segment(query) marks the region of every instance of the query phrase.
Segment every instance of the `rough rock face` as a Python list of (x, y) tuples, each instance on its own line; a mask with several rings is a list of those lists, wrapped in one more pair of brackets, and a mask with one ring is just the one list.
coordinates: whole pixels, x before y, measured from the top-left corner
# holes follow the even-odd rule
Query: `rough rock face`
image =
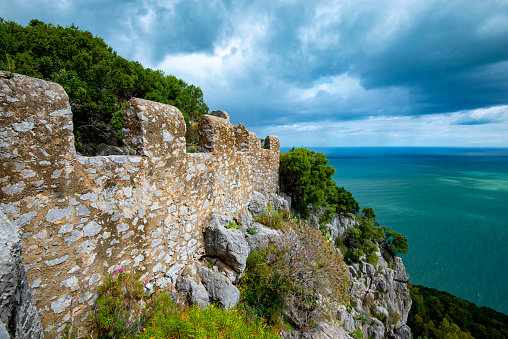
[(369, 336), (373, 338), (383, 338), (387, 337), (397, 339), (410, 338), (410, 330), (406, 323), (412, 303), (407, 286), (408, 277), (401, 259), (396, 256), (394, 269), (390, 267), (378, 251), (378, 262), (377, 266), (362, 262), (348, 267), (352, 284), (350, 291), (353, 307), (348, 310), (345, 306), (339, 309), (339, 319), (347, 331), (352, 332), (357, 328), (361, 329), (365, 337)]
[[(235, 307), (239, 300), (240, 293), (235, 284), (239, 283), (240, 278), (246, 266), (246, 261), (250, 251), (262, 245), (268, 245), (270, 239), (278, 235), (278, 232), (253, 221), (251, 213), (244, 211), (241, 216), (240, 230), (232, 226), (232, 217), (220, 215), (212, 215), (210, 222), (204, 230), (204, 249), (205, 255), (198, 261), (194, 267), (186, 267), (181, 273), (177, 280), (176, 289), (185, 295), (189, 303), (199, 305), (203, 308), (208, 306), (213, 301), (226, 308)], [(286, 200), (275, 195), (267, 196), (258, 192), (252, 193), (258, 210), (267, 210), (268, 198), (277, 202), (276, 206), (284, 208), (287, 204)], [(248, 232), (248, 228), (255, 231)]]
[(339, 236), (344, 236), (345, 231), (350, 228), (357, 224), (357, 223), (354, 219), (354, 218), (349, 217), (339, 214), (335, 214), (334, 218), (332, 220), (329, 224), (325, 225), (328, 227), (330, 234), (331, 235), (333, 239), (335, 239)]
[(245, 228), (241, 229), (245, 231), (245, 237), (251, 251), (261, 246), (268, 246), (270, 239), (278, 235), (278, 232), (259, 223), (256, 222), (252, 224), (251, 228), (253, 228), (255, 233), (251, 234), (247, 233)]
[(35, 303), (30, 293), (22, 258), (20, 230), (8, 220), (4, 213), (0, 209), (0, 337), (5, 338), (6, 331), (13, 338), (44, 338), (41, 324)]
[(251, 195), (250, 199), (248, 203), (248, 208), (250, 212), (251, 212), (253, 216), (259, 216), (266, 212), (267, 210), (267, 199), (262, 193), (254, 191)]
[(177, 280), (176, 288), (182, 293), (187, 296), (187, 302), (192, 305), (199, 305), (203, 309), (210, 305), (209, 295), (206, 289), (203, 285), (198, 283), (191, 277), (186, 277), (180, 276)]
[(203, 283), (210, 297), (211, 301), (216, 302), (223, 307), (227, 309), (234, 308), (238, 302), (240, 297), (240, 293), (238, 289), (234, 286), (228, 278), (222, 274), (209, 269), (200, 265), (199, 268), (199, 273), (201, 277)]
[(213, 215), (210, 223), (205, 230), (205, 253), (209, 256), (216, 256), (221, 258), (221, 259), (241, 276), (246, 266), (246, 261), (249, 254), (249, 245), (245, 239), (242, 231), (233, 227), (227, 228), (232, 220), (233, 219), (217, 215)]
[[(347, 332), (352, 333), (359, 328), (362, 332), (364, 337), (379, 338), (406, 339), (411, 337), (411, 330), (406, 324), (412, 302), (407, 285), (408, 278), (401, 258), (395, 257), (391, 267), (382, 256), (380, 252), (377, 252), (378, 262), (376, 266), (362, 261), (360, 263), (348, 266), (349, 273), (352, 284), (350, 288), (350, 293), (353, 307), (340, 306), (338, 312), (338, 318)], [(344, 236), (346, 231), (358, 223), (353, 216), (335, 214), (331, 222), (326, 225), (333, 240), (340, 236)], [(314, 211), (308, 221), (318, 226), (318, 217), (320, 210)]]

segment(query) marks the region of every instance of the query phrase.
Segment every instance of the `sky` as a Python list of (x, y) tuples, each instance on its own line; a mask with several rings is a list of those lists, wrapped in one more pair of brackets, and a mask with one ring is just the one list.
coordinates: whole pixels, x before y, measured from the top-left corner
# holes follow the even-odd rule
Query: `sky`
[(210, 110), (223, 110), (229, 113), (233, 123), (243, 123), (260, 137), (277, 134), (283, 146), (405, 146), (508, 147), (508, 0), (313, 0), (196, 1), (191, 0), (0, 0), (0, 17), (26, 26), (32, 18), (62, 26), (75, 25), (100, 37), (124, 58), (140, 62), (146, 67), (163, 70), (201, 88)]

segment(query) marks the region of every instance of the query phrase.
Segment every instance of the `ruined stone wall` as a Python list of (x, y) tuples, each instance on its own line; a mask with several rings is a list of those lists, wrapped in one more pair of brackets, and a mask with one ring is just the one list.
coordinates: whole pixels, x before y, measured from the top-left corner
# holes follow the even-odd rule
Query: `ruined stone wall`
[(74, 147), (72, 116), (67, 95), (61, 85), (15, 74), (11, 78), (7, 72), (0, 72), (0, 187), (1, 209), (13, 224), (23, 230), (23, 255), (28, 279), (46, 334), (52, 336), (63, 329), (64, 322), (70, 319), (71, 299), (76, 320), (83, 319), (97, 295), (97, 288), (107, 275), (120, 268), (142, 274), (142, 279), (163, 287), (173, 283), (183, 267), (203, 254), (203, 230), (214, 213), (238, 217), (244, 211), (252, 191), (275, 192), (278, 186), (279, 140), (270, 135), (265, 142), (267, 149), (261, 149), (259, 139), (242, 124), (232, 125), (226, 113), (221, 111), (203, 117), (199, 125), (199, 153), (185, 153), (185, 123), (182, 115), (176, 107), (140, 99), (130, 99), (124, 115), (125, 143), (135, 150), (135, 155), (102, 156), (90, 157), (77, 156)]

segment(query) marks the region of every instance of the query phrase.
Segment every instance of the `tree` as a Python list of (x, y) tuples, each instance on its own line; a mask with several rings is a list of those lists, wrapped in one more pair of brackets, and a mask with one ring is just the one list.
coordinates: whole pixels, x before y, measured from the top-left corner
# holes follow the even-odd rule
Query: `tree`
[(371, 207), (366, 207), (362, 209), (362, 214), (363, 214), (365, 219), (372, 219), (374, 221), (376, 217), (376, 215)]
[(64, 88), (69, 97), (73, 114), (74, 130), (78, 151), (89, 155), (93, 154), (98, 145), (102, 143), (121, 145), (122, 141), (121, 124), (123, 120), (119, 111), (130, 97), (138, 97), (173, 105), (179, 108), (184, 116), (189, 131), (192, 121), (198, 121), (202, 115), (208, 113), (208, 108), (204, 101), (201, 89), (171, 75), (166, 76), (162, 71), (146, 69), (139, 63), (126, 60), (120, 56), (99, 37), (94, 37), (91, 32), (80, 30), (74, 25), (65, 28), (48, 24), (38, 20), (32, 20), (28, 26), (24, 27), (0, 18), (0, 68), (58, 83)]
[(407, 237), (395, 231), (388, 227), (383, 226), (381, 229), (384, 233), (388, 249), (392, 254), (401, 253), (407, 254), (408, 250), (408, 241)]
[(337, 199), (337, 194), (336, 185), (332, 178), (335, 172), (334, 168), (328, 165), (328, 160), (323, 153), (319, 153), (303, 148), (292, 148), (288, 153), (281, 156), (280, 163), (280, 182), (281, 190), (289, 195), (292, 199), (293, 206), (297, 212), (301, 214), (303, 218), (309, 218), (309, 213), (308, 206), (325, 207), (335, 211), (335, 207), (333, 204)]

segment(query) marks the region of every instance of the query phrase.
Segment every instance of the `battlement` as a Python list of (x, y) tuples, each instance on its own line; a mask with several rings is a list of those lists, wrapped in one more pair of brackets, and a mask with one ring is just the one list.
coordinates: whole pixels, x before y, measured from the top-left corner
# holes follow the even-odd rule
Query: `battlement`
[(199, 123), (198, 144), (199, 153), (186, 153), (185, 124), (182, 114), (176, 107), (135, 98), (129, 101), (124, 114), (125, 144), (135, 150), (135, 155), (98, 156), (92, 157), (77, 156), (75, 152), (71, 109), (67, 95), (61, 85), (16, 74), (9, 78), (8, 72), (0, 72), (0, 159), (0, 186), (1, 208), (11, 222), (22, 229), (25, 267), (33, 296), (36, 300), (43, 325), (47, 333), (62, 327), (70, 316), (70, 303), (74, 299), (74, 313), (77, 319), (84, 317), (95, 299), (97, 287), (107, 275), (117, 269), (141, 273), (144, 280), (163, 286), (173, 283), (182, 268), (203, 254), (203, 230), (213, 213), (241, 217), (252, 191), (273, 192), (278, 191), (279, 142), (276, 136), (268, 136), (262, 149), (258, 137), (242, 124), (232, 125), (226, 112), (219, 111), (203, 116)]

